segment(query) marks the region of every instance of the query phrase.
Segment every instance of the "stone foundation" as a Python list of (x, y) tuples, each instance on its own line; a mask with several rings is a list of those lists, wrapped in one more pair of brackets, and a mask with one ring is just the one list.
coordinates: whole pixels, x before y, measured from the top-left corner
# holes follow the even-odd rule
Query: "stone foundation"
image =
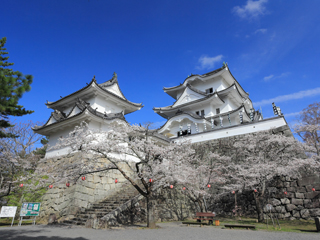
[[(54, 213), (59, 221), (73, 217), (80, 211), (89, 207), (91, 204), (99, 202), (115, 194), (128, 184), (127, 180), (122, 175), (118, 170), (110, 170), (108, 171), (85, 175), (86, 179), (82, 182), (81, 177), (74, 183), (70, 182), (70, 186), (68, 187), (64, 184), (60, 184), (50, 183), (53, 185), (53, 189), (48, 189), (47, 193), (44, 195), (41, 206), (41, 212), (40, 217), (47, 218), (52, 213)], [(63, 166), (70, 164), (77, 160), (77, 156), (73, 154), (73, 156), (45, 159), (39, 167), (54, 166), (48, 170), (49, 172), (58, 171), (63, 171)], [(114, 183), (116, 178), (119, 183)]]
[[(264, 207), (267, 204), (272, 204), (272, 213), (277, 213), (278, 218), (285, 219), (309, 219), (320, 216), (320, 175), (314, 175), (312, 176), (305, 176), (300, 179), (294, 179), (282, 176), (276, 178), (268, 184), (267, 191), (265, 196)], [(254, 201), (253, 191), (246, 191), (242, 193), (237, 193), (237, 204), (240, 208), (238, 214), (245, 216), (257, 217), (255, 199)], [(233, 216), (236, 214), (232, 211), (235, 207), (235, 196), (230, 193), (220, 199), (220, 201), (216, 203), (211, 203), (209, 210), (214, 211), (219, 214), (225, 216)], [(318, 191), (311, 191), (313, 187)], [(269, 212), (266, 208), (263, 212)], [(283, 193), (287, 191), (287, 194)]]

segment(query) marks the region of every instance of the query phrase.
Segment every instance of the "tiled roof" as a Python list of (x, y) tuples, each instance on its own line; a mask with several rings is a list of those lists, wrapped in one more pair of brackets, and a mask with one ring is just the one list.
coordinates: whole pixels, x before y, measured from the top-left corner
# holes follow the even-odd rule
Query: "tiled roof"
[[(142, 104), (143, 103), (134, 103), (130, 101), (125, 98), (123, 98), (114, 93), (103, 88), (103, 86), (110, 86), (116, 83), (117, 83), (117, 79), (112, 78), (112, 79), (104, 83), (101, 84), (103, 85), (97, 84), (95, 77), (94, 77), (91, 82), (87, 86), (60, 99), (54, 102), (51, 102), (47, 101), (46, 105), (49, 106), (59, 102), (71, 96), (74, 96), (75, 94), (80, 92), (88, 88), (94, 83), (102, 90), (107, 93), (112, 95), (116, 97), (122, 101), (126, 102), (137, 107), (143, 107)], [(119, 87), (120, 93), (124, 96), (120, 89)]]
[(192, 84), (187, 83), (187, 87), (193, 91), (200, 94), (206, 96), (210, 94), (207, 94), (207, 93), (200, 90), (199, 90), (191, 85)]
[[(50, 126), (72, 118), (79, 115), (85, 111), (86, 109), (91, 113), (96, 116), (107, 120), (120, 119), (126, 121), (123, 112), (117, 113), (110, 113), (108, 114), (99, 112), (91, 107), (90, 104), (79, 98), (78, 98), (74, 106), (67, 115), (65, 113), (58, 111), (60, 110), (56, 110), (50, 115), (57, 121), (53, 123), (48, 125), (47, 125), (51, 117), (49, 119), (43, 126), (36, 126), (32, 129), (37, 130)], [(76, 106), (80, 109), (80, 112), (70, 117), (69, 117)]]
[(186, 114), (190, 116), (195, 119), (199, 119), (201, 120), (201, 119), (206, 121), (209, 122), (205, 117), (201, 116), (198, 115), (192, 112), (187, 111), (183, 111), (180, 109), (174, 114), (176, 115), (174, 115), (167, 120), (166, 123), (159, 127), (157, 130), (159, 130), (163, 127), (164, 127), (167, 122), (174, 117), (181, 115)]
[(165, 87), (162, 89), (167, 90), (172, 90), (181, 86), (191, 77), (196, 76), (205, 77), (213, 75), (221, 71), (228, 66), (226, 65), (220, 68), (207, 73), (201, 75), (199, 74), (192, 74), (192, 75), (187, 77), (182, 84), (181, 84), (177, 86), (171, 87), (167, 87), (167, 88)]
[[(153, 110), (170, 110), (178, 108), (185, 107), (185, 106), (199, 102), (201, 102), (210, 98), (216, 94), (216, 91), (215, 93), (207, 94), (206, 93), (206, 97), (203, 97), (203, 98), (192, 101), (191, 101), (187, 103), (182, 104), (176, 107), (172, 107), (172, 105), (164, 107), (157, 108), (155, 107), (154, 106)], [(219, 97), (218, 93), (217, 95), (220, 99), (223, 103), (224, 101)]]
[[(184, 107), (190, 104), (203, 101), (210, 98), (210, 97), (215, 95), (215, 94), (224, 102), (220, 96), (227, 92), (235, 86), (236, 88), (236, 90), (241, 97), (243, 97), (239, 91), (237, 86), (235, 83), (231, 85), (227, 88), (223, 90), (217, 92), (211, 93), (206, 93), (197, 89), (190, 84), (188, 82), (187, 87), (196, 92), (205, 96), (206, 97), (185, 103), (180, 105), (176, 107), (173, 107), (174, 104), (169, 106), (156, 108), (154, 106), (153, 110), (172, 110), (172, 109)], [(250, 98), (246, 98), (250, 101), (252, 100)], [(177, 102), (179, 99), (176, 101)]]

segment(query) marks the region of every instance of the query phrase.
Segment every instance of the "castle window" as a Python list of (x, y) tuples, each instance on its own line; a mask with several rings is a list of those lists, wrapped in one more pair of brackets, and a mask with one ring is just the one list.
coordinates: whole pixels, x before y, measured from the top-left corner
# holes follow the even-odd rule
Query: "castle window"
[(191, 130), (190, 128), (190, 133), (188, 133), (188, 130), (186, 130), (182, 131), (182, 135), (180, 131), (177, 132), (177, 135), (178, 137), (191, 134)]
[(206, 94), (213, 93), (213, 88), (208, 88), (210, 89), (206, 89)]
[(220, 114), (220, 108), (217, 108), (216, 110), (216, 114)]
[(201, 110), (201, 116), (204, 117), (205, 115), (205, 114), (204, 110)]
[(200, 112), (198, 111), (196, 111), (196, 114), (200, 116)]

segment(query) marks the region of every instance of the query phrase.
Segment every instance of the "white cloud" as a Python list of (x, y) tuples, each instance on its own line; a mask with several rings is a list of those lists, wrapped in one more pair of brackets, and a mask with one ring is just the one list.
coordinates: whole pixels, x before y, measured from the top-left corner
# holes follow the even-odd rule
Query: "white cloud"
[(264, 81), (267, 82), (271, 80), (273, 80), (288, 76), (289, 74), (290, 76), (290, 72), (285, 72), (281, 74), (276, 76), (272, 74), (263, 78)]
[(266, 13), (266, 9), (264, 5), (264, 4), (268, 2), (268, 0), (257, 0), (259, 1), (248, 0), (246, 4), (247, 5), (241, 6), (243, 7), (238, 6), (234, 7), (232, 11), (236, 14), (241, 18), (255, 18), (259, 16), (259, 15), (263, 15)]
[(292, 113), (285, 114), (284, 112), (284, 116), (287, 118), (300, 115), (302, 112), (294, 112)]
[(214, 68), (215, 64), (220, 62), (220, 64), (223, 57), (223, 55), (218, 55), (214, 57), (202, 56), (198, 59), (198, 61), (200, 64), (201, 65), (195, 68), (199, 69), (207, 69)]
[(267, 32), (267, 29), (259, 29), (255, 31), (254, 34), (262, 33), (263, 34)]
[(268, 81), (273, 78), (274, 78), (274, 75), (270, 75), (265, 77), (264, 76), (264, 81)]
[(262, 106), (271, 104), (273, 102), (277, 103), (276, 104), (280, 102), (284, 102), (297, 99), (301, 99), (306, 97), (317, 96), (315, 95), (320, 95), (320, 87), (314, 89), (306, 90), (291, 94), (279, 96), (274, 98), (268, 99), (252, 103), (256, 106)]

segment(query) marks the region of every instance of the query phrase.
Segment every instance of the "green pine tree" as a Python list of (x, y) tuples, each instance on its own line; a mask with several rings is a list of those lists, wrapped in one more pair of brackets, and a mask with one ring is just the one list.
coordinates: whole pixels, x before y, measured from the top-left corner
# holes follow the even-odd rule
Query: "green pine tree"
[(18, 101), (22, 96), (23, 94), (31, 89), (30, 85), (34, 77), (30, 75), (24, 75), (18, 71), (14, 71), (8, 67), (13, 65), (14, 63), (7, 62), (9, 56), (3, 56), (9, 54), (4, 47), (6, 40), (6, 36), (0, 40), (0, 138), (9, 137), (18, 137), (14, 135), (9, 133), (4, 133), (1, 129), (11, 127), (8, 116), (21, 116), (35, 112), (33, 111), (27, 110), (20, 105), (18, 105)]

